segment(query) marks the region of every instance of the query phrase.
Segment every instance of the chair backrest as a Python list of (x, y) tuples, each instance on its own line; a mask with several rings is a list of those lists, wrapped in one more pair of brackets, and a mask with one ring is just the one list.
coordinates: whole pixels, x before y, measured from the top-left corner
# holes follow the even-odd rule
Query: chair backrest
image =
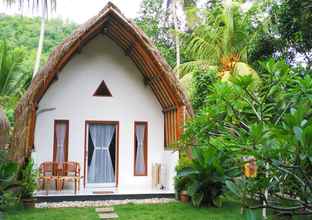
[(58, 165), (58, 163), (56, 162), (52, 162), (48, 161), (50, 162), (44, 162), (40, 164), (39, 169), (39, 175), (42, 176), (54, 176), (56, 172)]
[(63, 165), (63, 175), (68, 176), (75, 176), (79, 177), (80, 175), (80, 166), (78, 162), (74, 162), (70, 161), (72, 162), (64, 162)]

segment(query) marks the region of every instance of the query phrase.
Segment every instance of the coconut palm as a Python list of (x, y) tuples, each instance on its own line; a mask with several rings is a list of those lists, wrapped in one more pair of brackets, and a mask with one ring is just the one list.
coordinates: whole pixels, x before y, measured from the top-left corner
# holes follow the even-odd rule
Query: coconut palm
[(14, 96), (19, 95), (19, 94), (23, 89), (24, 83), (25, 85), (25, 80), (27, 80), (27, 76), (18, 73), (18, 66), (22, 59), (21, 55), (17, 52), (8, 49), (7, 44), (4, 42), (0, 42), (0, 97), (9, 96)]
[(183, 84), (189, 84), (193, 73), (200, 69), (205, 71), (210, 68), (216, 69), (221, 80), (225, 81), (229, 79), (231, 75), (237, 73), (240, 75), (251, 75), (254, 79), (259, 79), (257, 73), (247, 64), (248, 50), (255, 40), (257, 35), (249, 32), (250, 23), (249, 14), (240, 12), (240, 5), (229, 0), (222, 4), (222, 8), (214, 9), (220, 11), (214, 11), (209, 13), (204, 24), (196, 27), (191, 34), (181, 34), (183, 47), (186, 52), (190, 57), (192, 61), (187, 62), (180, 65), (180, 73), (178, 77), (181, 79)]
[(2, 0), (5, 2), (10, 6), (18, 4), (19, 8), (23, 8), (26, 3), (28, 7), (31, 6), (34, 8), (39, 9), (40, 7), (41, 11), (41, 23), (40, 34), (37, 51), (35, 64), (34, 65), (33, 76), (38, 72), (40, 65), (41, 56), (42, 52), (44, 38), (45, 28), (45, 24), (48, 12), (48, 11), (53, 10), (55, 10), (56, 6), (56, 0)]

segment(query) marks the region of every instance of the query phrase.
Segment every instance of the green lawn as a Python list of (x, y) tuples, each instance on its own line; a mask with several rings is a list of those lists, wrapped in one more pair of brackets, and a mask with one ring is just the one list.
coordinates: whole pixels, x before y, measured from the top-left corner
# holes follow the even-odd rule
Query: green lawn
[[(139, 205), (133, 204), (114, 206), (115, 210), (119, 216), (119, 220), (191, 220), (240, 220), (244, 218), (239, 213), (239, 206), (232, 203), (228, 203), (224, 204), (223, 208), (208, 208), (194, 209), (191, 205), (179, 203), (171, 203), (167, 204)], [(58, 219), (67, 220), (99, 220), (95, 212), (94, 208), (60, 208), (58, 209), (30, 209), (13, 212), (6, 214), (6, 220), (60, 220)]]

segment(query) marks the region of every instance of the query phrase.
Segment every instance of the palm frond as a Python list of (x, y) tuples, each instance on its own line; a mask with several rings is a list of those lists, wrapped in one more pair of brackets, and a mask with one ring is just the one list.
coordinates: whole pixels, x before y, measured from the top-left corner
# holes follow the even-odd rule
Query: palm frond
[(9, 49), (4, 41), (0, 45), (0, 96), (12, 96), (16, 95), (21, 91), (22, 87), (22, 83), (26, 77), (22, 75), (23, 74), (17, 72), (20, 59), (18, 58), (19, 54), (18, 54), (13, 51), (9, 50)]
[[(179, 72), (180, 76), (179, 74), (178, 78), (181, 79), (186, 76), (184, 75), (190, 74), (197, 73), (195, 72), (202, 71), (206, 71), (209, 69), (207, 68), (215, 67), (217, 67), (211, 64), (210, 64), (208, 60), (194, 60), (196, 61), (191, 61), (180, 64), (179, 69), (180, 70), (175, 72)], [(176, 67), (175, 70), (177, 70)]]
[(55, 11), (56, 9), (57, 0), (2, 0), (8, 7), (17, 6), (21, 9), (27, 7), (27, 8), (31, 8), (34, 10), (38, 10), (39, 8), (43, 8), (46, 12), (51, 11)]

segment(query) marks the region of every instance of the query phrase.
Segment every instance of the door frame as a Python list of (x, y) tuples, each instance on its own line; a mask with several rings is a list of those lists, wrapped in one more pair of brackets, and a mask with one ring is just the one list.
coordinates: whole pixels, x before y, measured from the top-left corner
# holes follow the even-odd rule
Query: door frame
[(55, 119), (54, 122), (54, 127), (53, 144), (53, 161), (56, 161), (57, 146), (56, 135), (56, 127), (57, 123), (64, 123), (66, 125), (64, 147), (64, 162), (68, 162), (68, 157), (69, 139), (69, 120), (61, 119)]
[(102, 125), (115, 125), (116, 127), (116, 138), (115, 143), (116, 141), (115, 154), (115, 180), (116, 186), (114, 187), (118, 187), (119, 173), (119, 121), (111, 121), (93, 120), (85, 120), (85, 131), (84, 150), (84, 188), (86, 188), (87, 180), (87, 166), (88, 160), (88, 145), (87, 147), (88, 141), (87, 142), (88, 135), (88, 131), (87, 129), (90, 124), (97, 125), (95, 124)]

